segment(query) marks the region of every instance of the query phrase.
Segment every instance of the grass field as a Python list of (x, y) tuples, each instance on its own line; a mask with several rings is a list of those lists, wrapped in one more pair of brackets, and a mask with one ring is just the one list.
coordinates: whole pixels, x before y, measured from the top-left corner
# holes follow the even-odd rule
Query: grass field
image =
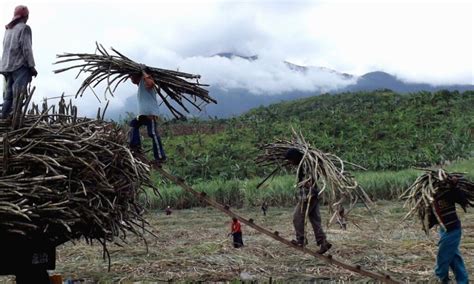
[[(329, 266), (313, 257), (301, 253), (285, 246), (243, 225), (245, 247), (241, 249), (231, 248), (231, 241), (227, 236), (230, 218), (209, 207), (185, 210), (175, 210), (171, 216), (166, 216), (160, 211), (149, 212), (148, 217), (152, 230), (159, 238), (147, 237), (149, 248), (148, 253), (142, 241), (131, 238), (129, 244), (123, 247), (109, 246), (112, 259), (111, 271), (107, 273), (107, 262), (103, 261), (101, 246), (95, 245), (91, 246), (81, 242), (66, 244), (59, 249), (56, 273), (60, 273), (66, 278), (87, 280), (87, 283), (103, 283), (110, 282), (131, 283), (139, 281), (146, 283), (176, 281), (237, 281), (244, 277), (268, 283), (269, 279), (285, 282), (318, 281), (328, 282), (337, 281), (366, 282), (371, 280), (335, 267)], [(346, 232), (333, 225), (327, 230), (328, 238), (335, 245), (331, 251), (334, 256), (347, 262), (361, 265), (374, 271), (385, 271), (397, 278), (411, 283), (431, 279), (435, 259), (437, 235), (434, 230), (428, 238), (421, 230), (418, 222), (414, 220), (401, 224), (400, 221), (405, 212), (400, 202), (377, 202), (376, 214), (379, 227), (363, 208), (358, 208), (352, 212), (351, 218), (361, 229), (350, 222)], [(293, 237), (293, 230), (291, 220), (292, 208), (276, 208), (272, 207), (265, 218), (257, 209), (247, 209), (237, 210), (244, 216), (254, 218), (256, 223), (272, 230), (278, 230), (282, 236), (289, 239)], [(474, 209), (466, 214), (460, 214), (464, 227), (464, 234), (461, 248), (469, 273), (474, 273)], [(316, 244), (310, 243), (309, 247), (316, 249)], [(322, 215), (327, 219), (326, 210)], [(4, 282), (8, 278), (0, 278)]]
[[(295, 182), (294, 175), (284, 175), (275, 177), (259, 189), (256, 188), (263, 178), (259, 178), (242, 180), (233, 179), (229, 180), (224, 180), (217, 178), (211, 181), (200, 182), (192, 186), (198, 190), (206, 192), (207, 195), (224, 204), (229, 204), (235, 207), (246, 207), (259, 206), (264, 201), (271, 205), (284, 206), (291, 206), (295, 201), (294, 197), (295, 191), (293, 186)], [(378, 200), (390, 200), (397, 199), (401, 191), (411, 185), (422, 172), (414, 169), (408, 169), (397, 171), (364, 171), (356, 172), (355, 176), (360, 185), (364, 188), (371, 198)], [(162, 179), (159, 175), (155, 175), (154, 178), (159, 186), (162, 198), (151, 195), (149, 199), (149, 208), (156, 209), (168, 206), (179, 209), (200, 206), (199, 202), (191, 195), (185, 192), (177, 186), (172, 184), (165, 184), (161, 183)], [(445, 167), (448, 171), (465, 172), (470, 180), (474, 180), (474, 158), (457, 161)]]

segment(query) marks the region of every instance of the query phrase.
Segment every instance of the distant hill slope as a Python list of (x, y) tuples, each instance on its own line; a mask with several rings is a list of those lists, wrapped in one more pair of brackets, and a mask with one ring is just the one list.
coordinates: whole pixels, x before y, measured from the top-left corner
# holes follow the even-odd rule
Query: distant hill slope
[[(289, 101), (319, 95), (322, 93), (314, 92), (293, 91), (275, 95), (256, 95), (244, 89), (230, 89), (226, 90), (211, 87), (210, 94), (217, 99), (218, 105), (208, 105), (202, 117), (212, 117), (216, 116), (222, 118), (239, 115), (254, 108), (284, 101)], [(384, 72), (372, 72), (359, 77), (356, 83), (341, 89), (331, 91), (330, 94), (335, 94), (347, 92), (368, 92), (387, 89), (400, 94), (414, 93), (422, 91), (433, 92), (443, 90), (464, 92), (467, 91), (474, 91), (474, 85), (444, 85), (436, 86), (420, 83), (407, 83), (400, 80), (394, 76)], [(345, 73), (339, 73), (346, 78), (353, 76)]]
[(432, 92), (435, 91), (444, 90), (443, 89), (452, 91), (456, 90), (462, 92), (470, 90), (474, 90), (474, 85), (446, 85), (434, 86), (429, 84), (417, 83), (413, 83), (405, 82), (390, 74), (379, 71), (364, 74), (363, 76), (359, 77), (356, 84), (350, 85), (344, 89), (339, 91), (348, 91), (352, 92), (363, 91), (371, 91), (379, 89), (389, 89), (395, 92), (400, 93), (409, 93), (423, 91), (428, 91)]
[[(215, 86), (210, 86), (210, 95), (218, 101), (217, 105), (212, 104), (207, 106), (203, 112), (193, 111), (190, 115), (204, 118), (215, 117), (222, 118), (226, 118), (239, 115), (253, 108), (261, 106), (266, 106), (275, 103), (309, 97), (322, 94), (318, 92), (292, 91), (279, 94), (255, 94), (248, 90), (243, 88), (234, 88), (226, 89)], [(358, 92), (363, 91), (368, 92), (387, 89), (397, 93), (403, 94), (424, 91), (432, 92), (444, 90), (464, 92), (469, 90), (474, 91), (474, 85), (444, 85), (436, 86), (420, 83), (413, 83), (405, 82), (390, 74), (381, 71), (371, 72), (359, 77), (350, 74), (338, 72), (334, 70), (322, 67), (307, 67), (285, 62), (288, 68), (296, 72), (306, 72), (312, 68), (316, 68), (339, 76), (344, 79), (352, 79), (357, 78), (356, 82), (342, 89), (332, 90), (330, 93), (334, 94), (348, 92)], [(136, 97), (132, 96), (127, 99), (123, 108), (109, 111), (108, 118), (116, 119), (127, 112), (135, 112), (136, 108)], [(258, 56), (243, 56), (230, 53), (223, 53), (214, 56), (220, 56), (228, 58), (238, 57), (251, 61), (258, 59)], [(162, 109), (165, 115), (169, 115), (166, 109)]]
[[(303, 133), (313, 146), (328, 152), (335, 153), (344, 159), (358, 164), (371, 170), (380, 170), (401, 169), (413, 166), (427, 166), (463, 157), (474, 156), (474, 92), (456, 92), (442, 91), (434, 93), (420, 92), (408, 95), (395, 93), (390, 91), (375, 91), (332, 95), (328, 94), (274, 104), (269, 106), (256, 108), (236, 118), (222, 120), (181, 122), (164, 125), (165, 146), (171, 158), (169, 165), (173, 171), (190, 178), (209, 179), (216, 176), (244, 178), (263, 174), (263, 169), (256, 167), (254, 159), (258, 151), (255, 145), (272, 141), (277, 138), (288, 138), (292, 127)], [(194, 129), (194, 135), (178, 136), (180, 127), (187, 127), (186, 133), (189, 134), (189, 129)]]

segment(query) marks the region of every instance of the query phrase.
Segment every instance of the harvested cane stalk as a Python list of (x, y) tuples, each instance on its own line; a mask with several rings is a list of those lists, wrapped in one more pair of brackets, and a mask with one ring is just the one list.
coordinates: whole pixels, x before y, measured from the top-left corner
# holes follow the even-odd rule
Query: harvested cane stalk
[(154, 88), (174, 117), (184, 119), (183, 111), (189, 113), (188, 106), (190, 106), (202, 111), (202, 106), (211, 103), (216, 103), (216, 100), (209, 96), (208, 91), (202, 87), (209, 86), (198, 82), (201, 75), (196, 75), (169, 70), (151, 67), (137, 63), (112, 48), (113, 54), (109, 54), (103, 46), (96, 43), (96, 54), (92, 54), (78, 53), (79, 54), (67, 53), (56, 57), (62, 60), (58, 60), (55, 64), (74, 62), (78, 64), (53, 71), (59, 73), (73, 69), (80, 69), (76, 78), (82, 73), (90, 73), (84, 81), (75, 96), (82, 96), (87, 88), (91, 88), (99, 101), (101, 101), (92, 89), (102, 82), (106, 82), (106, 88), (104, 92), (104, 98), (108, 92), (112, 96), (119, 84), (127, 80), (131, 75), (145, 72), (153, 77), (155, 84)]
[(474, 206), (474, 183), (473, 183), (466, 179), (462, 173), (449, 173), (442, 169), (435, 170), (429, 169), (420, 169), (425, 172), (417, 178), (414, 183), (401, 194), (400, 199), (406, 199), (404, 207), (409, 209), (409, 211), (402, 220), (404, 221), (416, 213), (422, 224), (422, 228), (427, 235), (429, 232), (429, 219), (432, 213), (442, 227), (443, 225), (437, 213), (433, 208), (433, 204), (436, 195), (446, 191), (452, 190), (452, 185), (453, 180), (456, 180), (456, 187), (464, 193), (468, 205), (472, 207)]
[[(105, 246), (106, 242), (117, 242), (124, 241), (129, 233), (142, 237), (147, 223), (142, 216), (144, 210), (138, 199), (139, 194), (147, 187), (157, 192), (150, 178), (149, 166), (134, 158), (126, 145), (126, 133), (117, 125), (101, 120), (78, 118), (76, 108), (62, 99), (57, 113), (53, 114), (47, 112), (52, 109), (45, 104), (40, 114), (28, 114), (22, 117), (22, 123), (14, 129), (9, 121), (0, 119), (0, 136), (3, 147), (0, 147), (0, 173), (0, 235), (20, 235), (24, 238), (32, 239), (39, 235), (54, 244), (58, 244), (82, 237), (89, 241), (96, 240)], [(28, 113), (39, 112), (38, 105)]]
[[(359, 199), (369, 208), (373, 204), (366, 192), (357, 183), (353, 176), (345, 170), (345, 163), (355, 166), (355, 165), (344, 161), (335, 155), (329, 153), (325, 153), (312, 147), (304, 138), (302, 134), (297, 133), (293, 130), (294, 137), (291, 141), (279, 140), (274, 143), (267, 144), (260, 147), (264, 153), (258, 156), (256, 160), (257, 164), (265, 166), (277, 166), (277, 168), (292, 167), (285, 158), (285, 155), (289, 149), (296, 149), (303, 154), (303, 158), (297, 168), (297, 177), (300, 172), (305, 173), (305, 180), (301, 181), (296, 180), (296, 186), (300, 187), (309, 181), (313, 182), (312, 186), (316, 186), (320, 181), (323, 185), (318, 194), (324, 197), (326, 203), (333, 204), (342, 198), (350, 201), (349, 212)], [(329, 207), (332, 214), (332, 206)], [(272, 175), (277, 171), (273, 171)]]

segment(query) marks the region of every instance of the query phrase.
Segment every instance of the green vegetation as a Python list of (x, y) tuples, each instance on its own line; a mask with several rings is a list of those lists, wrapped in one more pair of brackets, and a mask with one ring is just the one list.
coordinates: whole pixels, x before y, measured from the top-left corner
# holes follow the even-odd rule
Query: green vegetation
[(226, 120), (180, 122), (167, 124), (163, 129), (165, 146), (170, 158), (168, 166), (174, 173), (194, 182), (216, 179), (250, 179), (262, 176), (270, 170), (257, 167), (253, 160), (258, 152), (257, 145), (290, 136), (292, 127), (301, 132), (313, 146), (327, 152), (333, 153), (348, 161), (356, 163), (372, 171), (405, 169), (415, 166), (426, 166), (440, 164), (460, 158), (472, 157), (474, 150), (474, 92), (463, 93), (444, 91), (433, 93), (423, 92), (405, 95), (396, 94), (390, 91), (377, 91), (369, 93), (347, 93), (336, 95), (324, 95), (257, 108), (239, 117)]
[[(292, 127), (302, 132), (313, 147), (336, 154), (345, 160), (364, 166), (368, 171), (355, 173), (358, 181), (373, 198), (388, 199), (397, 197), (398, 193), (412, 183), (419, 173), (411, 168), (448, 164), (452, 161), (459, 161), (447, 168), (451, 170), (467, 172), (472, 176), (474, 172), (474, 92), (463, 93), (443, 91), (432, 93), (425, 92), (403, 95), (384, 90), (367, 93), (347, 93), (336, 95), (324, 95), (257, 108), (239, 117), (225, 120), (174, 122), (166, 123), (162, 128), (165, 148), (170, 158), (167, 167), (174, 174), (184, 178), (195, 187), (222, 202), (235, 206), (258, 206), (264, 199), (272, 205), (284, 206), (294, 204), (293, 175), (283, 172), (264, 189), (256, 190), (257, 183), (273, 169), (257, 167), (254, 162), (260, 144), (289, 137)], [(151, 206), (157, 209), (169, 204), (175, 208), (187, 208), (200, 205), (198, 201), (174, 186), (161, 184), (160, 178), (156, 177), (161, 189), (163, 200), (151, 198)]]
[[(192, 185), (196, 190), (206, 192), (207, 195), (223, 204), (228, 204), (233, 207), (251, 207), (260, 206), (263, 201), (267, 201), (270, 206), (293, 206), (295, 203), (294, 176), (290, 175), (276, 176), (274, 179), (266, 183), (264, 187), (259, 189), (255, 188), (262, 178), (257, 178), (240, 180), (236, 179), (226, 180), (219, 178), (209, 181), (204, 181)], [(394, 171), (381, 171), (355, 172), (356, 179), (359, 183), (373, 199), (396, 199), (404, 188), (405, 189), (414, 182), (417, 176), (422, 172), (414, 169)], [(163, 208), (169, 205), (174, 208), (179, 209), (203, 206), (196, 198), (179, 187), (174, 185), (161, 183), (159, 177), (156, 176), (162, 198), (151, 195), (149, 197), (149, 208)], [(445, 168), (449, 171), (462, 172), (467, 173), (467, 178), (474, 179), (474, 159), (470, 159), (457, 162)]]

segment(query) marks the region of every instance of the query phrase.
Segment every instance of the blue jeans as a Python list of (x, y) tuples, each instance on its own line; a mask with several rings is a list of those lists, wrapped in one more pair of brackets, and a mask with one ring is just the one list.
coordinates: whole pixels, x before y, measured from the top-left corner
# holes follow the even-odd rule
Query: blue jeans
[(4, 100), (2, 110), (2, 118), (4, 119), (8, 117), (12, 111), (13, 106), (15, 106), (19, 97), (21, 93), (26, 93), (27, 89), (27, 85), (31, 82), (32, 76), (29, 67), (23, 66), (16, 70), (5, 74), (5, 78), (6, 80), (4, 90), (3, 98)]
[(152, 138), (153, 152), (155, 160), (165, 160), (166, 156), (162, 145), (160, 137), (156, 129), (156, 123), (154, 118), (152, 119), (146, 116), (142, 115), (137, 118), (134, 118), (129, 124), (132, 128), (130, 134), (130, 139), (129, 143), (131, 148), (136, 148), (141, 147), (141, 143), (140, 134), (139, 130), (141, 126), (146, 125), (149, 138)]
[(460, 253), (459, 247), (461, 239), (462, 232), (461, 228), (457, 229), (447, 232), (443, 229), (441, 227), (439, 231), (440, 239), (438, 245), (439, 246), (437, 258), (436, 262), (435, 273), (438, 278), (444, 283), (448, 283), (449, 277), (449, 268), (451, 267), (455, 276), (456, 282), (460, 284), (468, 283), (468, 275), (464, 263), (463, 259)]

